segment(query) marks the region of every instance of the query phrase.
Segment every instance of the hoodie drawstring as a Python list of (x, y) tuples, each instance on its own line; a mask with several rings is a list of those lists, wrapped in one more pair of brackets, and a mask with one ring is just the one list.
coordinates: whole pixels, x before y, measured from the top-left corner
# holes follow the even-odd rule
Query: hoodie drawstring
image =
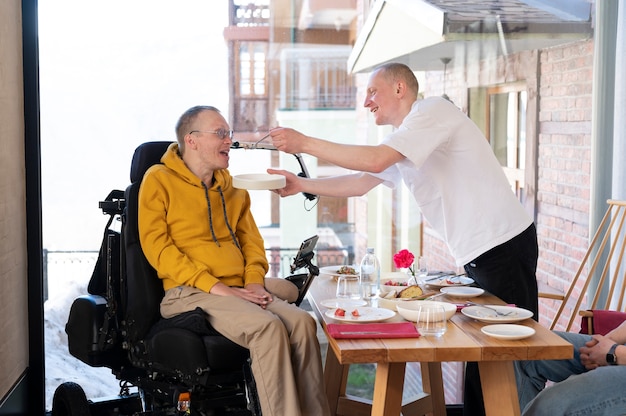
[[(211, 205), (208, 187), (202, 182), (203, 187), (205, 192), (205, 198), (207, 202), (208, 206), (208, 212), (209, 224), (213, 240), (219, 248), (220, 245), (215, 234), (213, 226)], [(226, 224), (232, 238), (237, 248), (241, 249), (239, 244), (228, 220), (225, 201), (221, 187), (222, 186), (218, 186), (218, 190), (222, 203), (223, 213)]]

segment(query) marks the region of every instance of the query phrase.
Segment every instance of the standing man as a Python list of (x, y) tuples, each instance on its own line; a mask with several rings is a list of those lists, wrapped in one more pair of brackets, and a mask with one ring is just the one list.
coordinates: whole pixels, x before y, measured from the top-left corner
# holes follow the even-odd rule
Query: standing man
[[(538, 306), (538, 293), (535, 273), (538, 254), (536, 230), (532, 220), (515, 196), (488, 142), (478, 127), (452, 103), (440, 97), (432, 97), (418, 101), (418, 82), (410, 68), (400, 63), (389, 63), (376, 68), (370, 76), (364, 106), (370, 110), (377, 125), (391, 125), (396, 129), (377, 146), (346, 145), (311, 137), (287, 128), (276, 128), (271, 131), (273, 143), (279, 150), (289, 153), (306, 153), (358, 173), (319, 179), (302, 178), (285, 171), (269, 169), (268, 173), (278, 173), (287, 177), (287, 187), (276, 191), (283, 197), (301, 192), (336, 197), (360, 196), (381, 183), (392, 187), (404, 182), (413, 195), (424, 217), (446, 242), (458, 266), (463, 266), (468, 276), (474, 279), (478, 285), (507, 302), (533, 311), (537, 320)], [(467, 363), (464, 413), (473, 416), (485, 414), (476, 363)]]
[(152, 166), (145, 174), (139, 191), (139, 231), (141, 244), (146, 257), (162, 280), (165, 292), (161, 305), (161, 313), (166, 319), (198, 307), (205, 311), (212, 326), (224, 336), (250, 351), (252, 370), (258, 391), (263, 416), (325, 416), (330, 414), (324, 387), (320, 348), (316, 335), (316, 322), (307, 312), (270, 294), (263, 285), (268, 267), (263, 241), (250, 210), (251, 201), (247, 191), (234, 188), (228, 168), (232, 133), (227, 122), (215, 107), (197, 106), (186, 111), (180, 118), (176, 127), (177, 143), (171, 144), (161, 160), (163, 164)]

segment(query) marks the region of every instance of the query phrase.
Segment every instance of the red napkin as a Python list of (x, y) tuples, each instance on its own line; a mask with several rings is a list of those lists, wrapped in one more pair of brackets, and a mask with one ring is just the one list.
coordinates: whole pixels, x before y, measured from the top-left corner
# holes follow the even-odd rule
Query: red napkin
[(421, 336), (412, 322), (396, 322), (394, 323), (381, 323), (359, 324), (327, 324), (327, 330), (330, 336), (337, 339), (348, 338), (415, 338)]

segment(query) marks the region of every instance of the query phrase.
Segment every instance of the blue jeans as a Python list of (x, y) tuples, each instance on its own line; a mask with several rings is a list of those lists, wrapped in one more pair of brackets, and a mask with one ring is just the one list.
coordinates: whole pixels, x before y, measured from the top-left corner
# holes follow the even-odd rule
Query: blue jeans
[[(561, 337), (574, 345), (574, 359), (564, 360), (520, 361), (515, 363), (515, 367), (520, 405), (522, 415), (533, 416), (565, 416), (588, 415), (599, 416), (626, 415), (626, 366), (605, 366), (589, 371), (580, 362), (579, 348), (592, 338), (589, 335), (554, 331)], [(556, 383), (547, 388), (545, 386), (548, 380)]]

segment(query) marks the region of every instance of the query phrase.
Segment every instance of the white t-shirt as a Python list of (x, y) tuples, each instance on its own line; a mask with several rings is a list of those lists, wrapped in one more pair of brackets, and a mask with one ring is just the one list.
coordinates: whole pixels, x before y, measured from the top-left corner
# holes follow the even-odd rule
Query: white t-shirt
[(450, 102), (440, 97), (433, 97), (416, 102), (398, 129), (386, 137), (382, 143), (401, 153), (407, 158), (374, 176), (384, 180), (387, 186), (395, 187), (402, 179), (413, 195), (424, 216), (431, 225), (445, 240), (458, 266), (464, 265), (496, 246), (508, 241), (529, 227), (533, 221), (515, 196), (489, 144), (480, 130), (469, 118)]

